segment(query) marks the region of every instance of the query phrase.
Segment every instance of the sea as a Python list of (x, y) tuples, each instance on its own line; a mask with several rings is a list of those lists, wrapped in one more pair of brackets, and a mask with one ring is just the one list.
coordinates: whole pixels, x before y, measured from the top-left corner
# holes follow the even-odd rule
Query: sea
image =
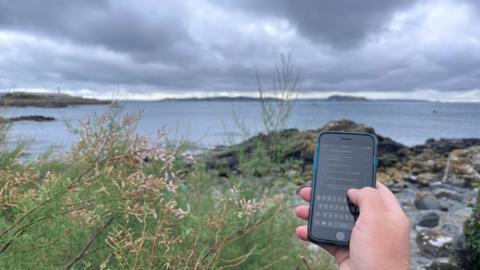
[[(413, 101), (342, 101), (298, 100), (294, 105), (287, 123), (286, 128), (311, 129), (318, 129), (331, 120), (349, 119), (374, 128), (377, 133), (409, 146), (421, 144), (430, 138), (480, 138), (480, 103), (452, 103)], [(155, 137), (159, 129), (167, 131), (170, 139), (178, 141), (188, 141), (202, 148), (209, 148), (222, 144), (236, 143), (265, 130), (262, 119), (261, 104), (257, 101), (216, 101), (208, 100), (192, 101), (171, 100), (167, 101), (125, 101), (120, 104), (120, 114), (141, 112), (142, 116), (136, 128), (138, 133)], [(29, 115), (53, 116), (57, 121), (49, 122), (34, 122), (28, 121), (14, 122), (8, 136), (8, 145), (13, 146), (19, 142), (28, 142), (27, 155), (35, 157), (47, 151), (58, 154), (66, 154), (77, 139), (70, 126), (75, 126), (82, 120), (111, 109), (108, 105), (85, 105), (61, 108), (15, 107), (0, 112), (4, 116), (11, 117)]]

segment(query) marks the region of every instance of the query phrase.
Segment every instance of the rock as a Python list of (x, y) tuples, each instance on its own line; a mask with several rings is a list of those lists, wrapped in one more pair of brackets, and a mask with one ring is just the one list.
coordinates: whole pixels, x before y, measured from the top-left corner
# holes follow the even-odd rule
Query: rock
[(433, 191), (433, 192), (436, 198), (441, 199), (441, 198), (445, 198), (453, 200), (460, 201), (462, 200), (462, 196), (457, 192), (456, 191), (443, 188), (439, 188)]
[(423, 210), (434, 209), (440, 209), (441, 205), (434, 195), (428, 192), (418, 192), (416, 195), (415, 201), (414, 203), (417, 209)]
[(429, 148), (438, 153), (443, 154), (449, 154), (452, 150), (457, 149), (462, 149), (477, 145), (477, 146), (480, 145), (480, 139), (478, 138), (465, 138), (463, 139), (441, 139), (437, 140), (433, 139), (429, 139), (425, 142), (424, 147)]
[(381, 182), (386, 186), (390, 188), (395, 182), (394, 179), (392, 179), (390, 175), (383, 171), (377, 171), (376, 178), (376, 180)]
[(464, 149), (460, 149), (454, 150), (450, 153), (449, 158), (450, 163), (446, 171), (445, 182), (457, 185), (470, 187), (475, 183), (480, 183), (480, 146), (474, 146)]
[(449, 210), (449, 206), (446, 202), (442, 201), (440, 201), (440, 210), (444, 211), (448, 211)]
[(49, 121), (54, 121), (56, 120), (54, 117), (37, 115), (29, 115), (27, 116), (21, 116), (8, 118), (4, 118), (0, 117), (0, 123), (5, 122), (9, 122), (28, 121), (42, 122)]
[(462, 208), (455, 210), (457, 211), (452, 211), (455, 217), (455, 219), (463, 221), (467, 220), (470, 216), (471, 217), (474, 212), (472, 208), (468, 207), (460, 207)]
[(210, 157), (207, 160), (207, 165), (208, 169), (215, 169), (220, 170), (225, 169), (229, 170), (234, 171), (239, 163), (239, 161), (233, 151), (221, 151), (217, 152), (212, 152)]
[(407, 176), (405, 180), (406, 180), (411, 183), (416, 184), (414, 183), (418, 183), (417, 178), (415, 175), (411, 175)]
[[(231, 146), (219, 146), (208, 152), (207, 163), (209, 169), (218, 169), (226, 167), (241, 172), (238, 162), (241, 154), (246, 161), (252, 156), (259, 145), (269, 145), (275, 140), (286, 142), (276, 159), (282, 163), (288, 160), (296, 160), (301, 161), (301, 172), (305, 172), (306, 168), (312, 164), (316, 145), (316, 139), (319, 133), (323, 131), (335, 131), (358, 132), (368, 133), (376, 135), (378, 142), (378, 167), (382, 168), (391, 167), (396, 167), (400, 168), (409, 153), (409, 148), (386, 137), (376, 134), (373, 128), (348, 120), (330, 121), (320, 129), (314, 130), (301, 131), (297, 129), (289, 129), (273, 132), (266, 134), (261, 133), (242, 142)], [(404, 169), (400, 173), (405, 174)], [(403, 177), (396, 179), (403, 180)]]
[(422, 173), (418, 175), (417, 174), (416, 179), (418, 184), (423, 187), (426, 187), (430, 185), (430, 181), (431, 182), (435, 181), (436, 177), (436, 174), (430, 173)]
[(414, 161), (411, 165), (411, 169), (413, 174), (432, 173), (436, 174), (444, 172), (445, 164), (445, 157), (437, 154), (431, 151), (424, 151), (419, 155), (415, 156)]
[(392, 139), (376, 134), (374, 129), (366, 126), (362, 124), (359, 124), (349, 120), (340, 120), (338, 121), (332, 121), (328, 123), (323, 127), (317, 131), (318, 133), (322, 131), (335, 131), (358, 132), (375, 134), (377, 138), (378, 167), (391, 167), (397, 164), (402, 162), (409, 152), (409, 148), (404, 145), (394, 141)]
[(391, 168), (381, 168), (377, 173), (377, 180), (381, 182), (385, 185), (391, 189), (393, 188), (397, 190), (400, 190), (406, 187), (407, 187), (407, 183), (403, 180), (407, 177), (406, 173), (394, 167), (389, 167)]
[(425, 268), (427, 270), (459, 270), (463, 269), (463, 268), (459, 266), (454, 262), (448, 260), (444, 262), (442, 261), (433, 261), (430, 265)]
[(440, 216), (436, 213), (435, 212), (431, 212), (422, 216), (417, 224), (419, 226), (425, 227), (432, 228), (438, 225), (439, 223)]
[(463, 228), (457, 225), (453, 224), (446, 224), (441, 227), (441, 231), (442, 231), (447, 234), (455, 236), (460, 236), (463, 232)]
[(375, 134), (375, 130), (373, 128), (365, 126), (366, 125), (356, 123), (356, 122), (344, 119), (336, 121), (331, 121), (329, 122), (320, 129), (323, 131), (342, 131), (347, 132), (366, 133)]
[(394, 193), (398, 193), (402, 191), (407, 187), (409, 186), (403, 183), (395, 183), (390, 186), (389, 187), (390, 191)]
[(424, 230), (417, 234), (416, 242), (421, 252), (426, 255), (432, 257), (444, 257), (448, 256), (453, 247), (454, 243), (454, 238), (451, 236), (439, 231), (433, 230)]

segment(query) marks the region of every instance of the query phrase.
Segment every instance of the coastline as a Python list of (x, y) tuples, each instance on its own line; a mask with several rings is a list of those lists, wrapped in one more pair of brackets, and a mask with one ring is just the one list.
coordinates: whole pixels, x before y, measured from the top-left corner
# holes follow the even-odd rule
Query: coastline
[[(383, 182), (396, 196), (409, 219), (411, 227), (410, 244), (411, 263), (413, 268), (435, 267), (439, 265), (443, 267), (460, 267), (466, 259), (461, 256), (467, 252), (465, 223), (471, 220), (478, 195), (478, 189), (473, 188), (480, 183), (480, 138), (426, 140), (424, 144), (409, 147), (404, 145), (378, 133), (371, 127), (348, 120), (330, 121), (319, 129), (305, 130), (287, 129), (267, 134), (260, 133), (237, 144), (229, 145), (218, 145), (210, 149), (190, 154), (183, 152), (175, 170), (175, 174), (186, 175), (197, 172), (207, 184), (208, 192), (198, 193), (211, 199), (218, 199), (231, 190), (230, 185), (242, 185), (251, 186), (266, 205), (282, 207), (287, 220), (295, 219), (287, 210), (301, 203), (297, 194), (300, 187), (310, 184), (311, 178), (315, 138), (322, 131), (337, 131), (364, 132), (375, 134), (378, 140), (378, 157), (377, 180)], [(130, 152), (129, 147), (124, 148), (123, 143), (130, 145), (143, 144), (137, 141), (137, 136), (117, 137), (121, 132), (110, 133), (107, 129), (87, 129), (83, 136), (83, 141), (76, 144), (73, 151), (74, 155), (68, 154), (64, 158), (48, 160), (42, 166), (56, 168), (59, 163), (64, 170), (86, 164), (76, 163), (79, 153), (87, 153), (88, 160), (92, 160), (90, 154), (103, 145), (104, 140), (97, 141), (96, 137), (105, 138), (113, 145), (111, 149), (123, 148)], [(144, 154), (143, 146), (131, 157), (116, 161), (118, 166), (130, 166), (142, 171), (147, 167), (157, 170), (159, 160)], [(106, 121), (111, 118), (99, 116), (98, 121)], [(35, 160), (25, 161), (26, 168), (30, 168), (28, 164)], [(113, 179), (105, 177), (106, 185)], [(91, 131), (100, 132), (95, 136), (91, 136)], [(178, 198), (188, 198), (188, 192)], [(84, 147), (91, 147), (90, 151), (84, 151)], [(144, 196), (145, 191), (141, 191), (138, 196)], [(262, 234), (271, 241), (270, 235)], [(110, 121), (101, 125), (110, 126)], [(189, 148), (179, 147), (184, 151)], [(195, 183), (199, 183), (195, 175)], [(107, 174), (114, 171), (106, 170)], [(309, 244), (309, 249), (315, 246)]]
[[(473, 213), (473, 207), (477, 202), (478, 191), (475, 187), (480, 184), (480, 138), (449, 139), (427, 140), (424, 144), (409, 147), (376, 133), (373, 128), (347, 120), (341, 120), (328, 123), (320, 129), (304, 131), (290, 129), (268, 134), (260, 134), (238, 144), (230, 146), (217, 146), (205, 154), (207, 168), (226, 180), (232, 177), (255, 177), (260, 182), (268, 186), (287, 185), (298, 192), (298, 187), (310, 184), (316, 135), (323, 131), (335, 131), (364, 132), (376, 135), (378, 139), (378, 155), (377, 180), (385, 184), (396, 196), (410, 220), (411, 229), (410, 254), (413, 268), (436, 267), (461, 267), (465, 260), (464, 255), (466, 251), (464, 223), (470, 219)], [(253, 169), (245, 165), (257, 158), (259, 145), (279, 144), (285, 142), (281, 147), (286, 151), (279, 151), (278, 164), (270, 168), (268, 163)]]

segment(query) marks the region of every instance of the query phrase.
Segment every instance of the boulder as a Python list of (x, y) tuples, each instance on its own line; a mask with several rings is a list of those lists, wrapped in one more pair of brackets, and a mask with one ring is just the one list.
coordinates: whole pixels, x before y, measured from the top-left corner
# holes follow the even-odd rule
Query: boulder
[(353, 132), (368, 133), (376, 135), (378, 144), (377, 146), (378, 160), (378, 167), (391, 167), (397, 164), (402, 162), (409, 152), (409, 148), (402, 144), (398, 143), (387, 137), (382, 136), (376, 133), (374, 129), (366, 126), (362, 124), (359, 124), (349, 120), (341, 120), (337, 121), (332, 121), (328, 123), (323, 127), (315, 132), (319, 133), (322, 131), (338, 131)]
[(419, 248), (422, 253), (429, 257), (448, 257), (454, 245), (454, 237), (439, 231), (435, 230), (423, 230), (417, 234), (416, 241)]
[(453, 200), (460, 201), (462, 200), (462, 195), (461, 195), (457, 192), (453, 190), (443, 188), (439, 188), (433, 191), (433, 192), (436, 198), (441, 199), (441, 198), (445, 198)]
[[(246, 140), (238, 144), (227, 146), (218, 146), (207, 153), (207, 165), (209, 169), (219, 169), (224, 168), (239, 171), (239, 158), (241, 154), (246, 160), (253, 154), (259, 145), (267, 146), (273, 143), (281, 142), (282, 146), (275, 160), (279, 162), (285, 162), (289, 160), (297, 160), (301, 161), (302, 167), (302, 172), (305, 172), (308, 166), (312, 164), (316, 146), (316, 140), (319, 133), (325, 131), (334, 131), (357, 132), (375, 134), (378, 141), (378, 166), (381, 168), (400, 166), (403, 162), (409, 152), (409, 148), (386, 137), (376, 134), (373, 128), (348, 120), (330, 121), (320, 129), (314, 130), (301, 131), (297, 129), (287, 129), (266, 134), (261, 133)], [(308, 172), (312, 171), (309, 168)]]
[(435, 212), (431, 212), (426, 214), (421, 217), (417, 224), (418, 226), (432, 228), (438, 225), (439, 223), (440, 216), (436, 213)]
[(480, 146), (473, 146), (465, 149), (457, 149), (452, 151), (449, 156), (449, 164), (444, 177), (445, 182), (450, 183), (455, 185), (471, 187), (473, 183), (480, 183)]
[(344, 119), (336, 121), (331, 121), (324, 125), (320, 130), (323, 131), (340, 131), (347, 132), (366, 133), (375, 134), (375, 130), (373, 128), (365, 126), (365, 125), (357, 123), (353, 121), (352, 121)]
[(237, 156), (236, 149), (227, 148), (222, 146), (219, 146), (208, 153), (207, 161), (206, 164), (208, 169), (213, 169), (220, 170), (224, 169), (234, 171), (236, 171), (239, 163)]
[(434, 209), (441, 209), (441, 205), (440, 203), (434, 195), (428, 192), (417, 192), (414, 203), (417, 209), (423, 210)]

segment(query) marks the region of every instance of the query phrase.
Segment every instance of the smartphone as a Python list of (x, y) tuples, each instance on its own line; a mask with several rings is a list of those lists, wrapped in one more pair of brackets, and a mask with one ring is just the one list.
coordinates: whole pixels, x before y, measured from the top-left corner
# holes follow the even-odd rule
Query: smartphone
[(346, 193), (349, 188), (375, 187), (376, 179), (376, 155), (377, 141), (374, 135), (365, 133), (323, 132), (318, 136), (313, 167), (313, 174), (308, 226), (308, 237), (311, 242), (318, 244), (326, 244), (345, 247), (349, 245), (352, 230), (359, 213), (359, 209), (348, 200)]

